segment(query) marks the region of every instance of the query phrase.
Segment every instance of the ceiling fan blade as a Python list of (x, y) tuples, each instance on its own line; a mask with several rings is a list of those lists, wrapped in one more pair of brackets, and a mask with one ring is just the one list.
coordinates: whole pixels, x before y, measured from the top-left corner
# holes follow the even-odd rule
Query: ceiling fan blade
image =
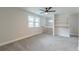
[(47, 10), (44, 11), (48, 11), (48, 8), (44, 8)]
[(48, 10), (49, 10), (53, 7), (49, 7)]
[(56, 10), (52, 10), (54, 11), (47, 11), (50, 12), (56, 12)]

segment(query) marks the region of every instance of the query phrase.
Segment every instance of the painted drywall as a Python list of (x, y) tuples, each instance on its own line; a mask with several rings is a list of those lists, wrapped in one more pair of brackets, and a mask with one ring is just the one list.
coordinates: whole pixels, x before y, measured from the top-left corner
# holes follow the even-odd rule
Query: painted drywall
[(25, 11), (18, 8), (10, 8), (12, 7), (8, 8), (10, 7), (2, 8), (0, 6), (0, 44), (5, 44), (5, 42), (6, 42), (16, 41), (16, 39), (21, 38), (25, 37), (23, 38), (37, 34), (42, 33), (42, 28), (41, 27), (37, 28), (29, 28), (28, 25), (28, 14), (31, 14), (37, 16), (37, 15), (31, 13), (25, 12)]
[(54, 25), (55, 27), (54, 26), (55, 30), (54, 28), (55, 34), (55, 35), (62, 36), (69, 37), (70, 30), (69, 29), (69, 22), (68, 15), (66, 14), (58, 14), (60, 15), (55, 15)]
[(77, 24), (78, 30), (78, 38), (79, 36), (79, 13), (78, 16), (78, 26)]
[(78, 28), (78, 39), (79, 37), (79, 7), (78, 10), (78, 26), (77, 24)]
[(40, 21), (41, 27), (44, 27), (46, 23), (46, 17), (41, 17), (41, 23)]
[(78, 26), (77, 24), (78, 28), (78, 37), (79, 35), (79, 13), (78, 16)]
[(79, 12), (78, 15), (78, 26), (77, 24), (78, 30), (78, 51), (79, 49)]
[(78, 51), (79, 49), (79, 7), (78, 10), (78, 19), (77, 23), (78, 23), (77, 27), (78, 29)]
[(71, 14), (70, 17), (70, 35), (77, 36), (78, 36), (78, 13), (73, 13), (75, 14)]
[[(47, 18), (46, 21), (46, 25), (45, 26), (53, 27), (53, 23), (54, 21), (53, 17), (51, 18)], [(52, 20), (52, 22), (50, 22), (48, 21)]]
[(54, 15), (53, 13), (52, 17), (48, 18), (50, 17), (46, 17), (42, 20), (41, 20), (43, 31), (44, 33), (53, 34), (53, 22), (49, 22), (50, 20), (54, 21)]

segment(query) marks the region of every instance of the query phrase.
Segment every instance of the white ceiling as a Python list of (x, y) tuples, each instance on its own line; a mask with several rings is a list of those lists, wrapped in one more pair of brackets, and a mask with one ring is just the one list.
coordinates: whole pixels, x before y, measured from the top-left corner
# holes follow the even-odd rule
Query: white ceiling
[(44, 7), (21, 7), (21, 9), (34, 13), (40, 15), (48, 17), (50, 17), (54, 14), (66, 14), (74, 13), (78, 13), (78, 9), (79, 9), (78, 7), (55, 7), (52, 9), (55, 9), (57, 11), (54, 13), (53, 12), (48, 14), (48, 15), (43, 14), (39, 14), (41, 13), (40, 9), (44, 9)]

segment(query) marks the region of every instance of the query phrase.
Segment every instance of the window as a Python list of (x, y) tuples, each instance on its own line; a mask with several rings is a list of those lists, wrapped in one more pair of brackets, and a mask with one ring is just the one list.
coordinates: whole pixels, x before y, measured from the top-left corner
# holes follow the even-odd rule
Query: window
[(40, 27), (40, 18), (39, 17), (29, 16), (28, 17), (28, 26), (31, 27)]
[(53, 22), (53, 20), (51, 18), (48, 22), (51, 23), (49, 22)]

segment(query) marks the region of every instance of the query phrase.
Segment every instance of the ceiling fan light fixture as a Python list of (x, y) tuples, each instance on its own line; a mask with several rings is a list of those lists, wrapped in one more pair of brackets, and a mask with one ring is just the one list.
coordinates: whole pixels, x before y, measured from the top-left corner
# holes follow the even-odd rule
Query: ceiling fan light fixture
[(45, 12), (46, 15), (49, 13)]
[(46, 7), (45, 10), (39, 9), (43, 12), (42, 13), (47, 15), (48, 14), (52, 12), (53, 12), (57, 11), (53, 9), (52, 11), (52, 7)]

